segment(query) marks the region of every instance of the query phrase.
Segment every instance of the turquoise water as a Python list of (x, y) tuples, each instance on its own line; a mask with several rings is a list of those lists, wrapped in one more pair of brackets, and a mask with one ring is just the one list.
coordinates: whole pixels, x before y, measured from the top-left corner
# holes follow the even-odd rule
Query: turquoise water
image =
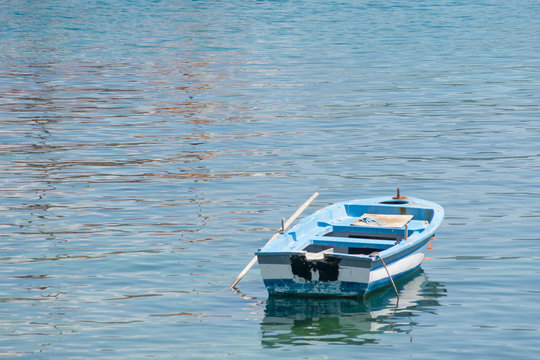
[[(349, 358), (495, 359), (536, 358), (540, 347), (540, 287), (540, 237), (537, 230), (540, 218), (540, 5), (532, 1), (235, 1), (7, 1), (0, 3), (0, 211), (0, 356), (28, 358), (257, 358), (326, 359)], [(230, 283), (277, 228), (315, 191), (322, 193), (305, 214), (336, 201), (393, 194), (398, 185), (404, 194), (441, 203), (447, 216), (420, 271), (398, 285), (399, 303), (390, 288), (364, 300), (338, 299), (269, 299), (256, 266), (239, 285), (239, 294), (229, 290)]]

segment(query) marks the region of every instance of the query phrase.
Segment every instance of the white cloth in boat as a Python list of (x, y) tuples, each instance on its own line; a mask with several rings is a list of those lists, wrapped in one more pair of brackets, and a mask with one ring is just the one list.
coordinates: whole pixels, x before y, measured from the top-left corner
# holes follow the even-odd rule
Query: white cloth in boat
[(413, 215), (399, 215), (377, 214), (372, 214), (364, 213), (360, 218), (351, 223), (351, 225), (356, 226), (384, 227), (397, 228), (401, 228), (410, 221), (413, 217)]

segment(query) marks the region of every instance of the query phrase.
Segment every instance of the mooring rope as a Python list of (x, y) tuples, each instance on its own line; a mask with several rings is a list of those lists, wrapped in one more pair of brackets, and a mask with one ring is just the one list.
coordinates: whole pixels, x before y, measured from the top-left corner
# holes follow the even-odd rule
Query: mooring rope
[(392, 277), (390, 274), (388, 269), (383, 259), (378, 252), (373, 252), (375, 253), (370, 254), (370, 256), (375, 256), (379, 258), (385, 269), (392, 284), (396, 294), (397, 299), (399, 302), (399, 295), (396, 286)]

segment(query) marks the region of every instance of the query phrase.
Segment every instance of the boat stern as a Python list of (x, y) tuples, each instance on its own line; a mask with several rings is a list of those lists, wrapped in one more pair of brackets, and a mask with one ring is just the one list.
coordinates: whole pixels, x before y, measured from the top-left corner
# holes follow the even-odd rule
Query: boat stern
[(342, 257), (329, 253), (310, 253), (303, 251), (287, 253), (268, 253), (258, 252), (257, 255), (263, 279), (270, 295), (325, 296), (361, 297), (365, 294), (368, 286), (370, 269), (372, 260), (367, 257), (357, 257), (350, 259), (346, 256)]

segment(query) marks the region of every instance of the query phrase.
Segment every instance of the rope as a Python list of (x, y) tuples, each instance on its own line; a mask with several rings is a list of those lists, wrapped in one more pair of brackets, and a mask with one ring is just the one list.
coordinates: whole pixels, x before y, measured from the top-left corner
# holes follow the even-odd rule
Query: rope
[(396, 286), (392, 277), (390, 274), (388, 269), (383, 259), (378, 252), (373, 252), (375, 253), (370, 254), (370, 256), (375, 256), (379, 258), (385, 269), (392, 284), (396, 294), (397, 299), (399, 302), (399, 295)]
[(372, 218), (367, 216), (359, 219), (358, 220), (369, 225), (373, 225), (382, 226), (386, 224), (386, 223)]

